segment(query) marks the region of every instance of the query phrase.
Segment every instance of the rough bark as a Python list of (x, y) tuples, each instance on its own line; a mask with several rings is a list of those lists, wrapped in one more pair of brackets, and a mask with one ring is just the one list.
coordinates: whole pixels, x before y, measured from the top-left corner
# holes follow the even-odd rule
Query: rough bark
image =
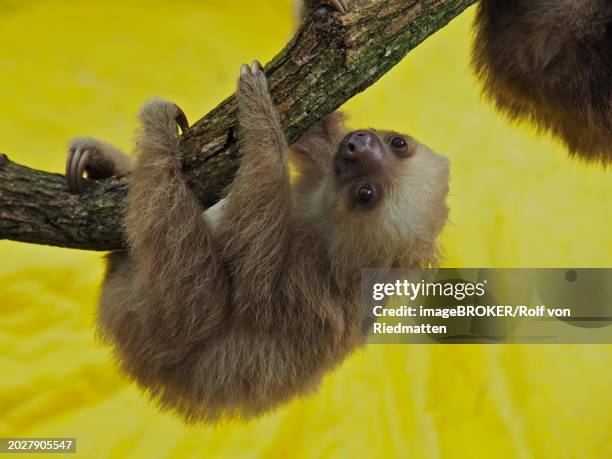
[[(293, 142), (313, 124), (335, 110), (353, 96), (370, 86), (394, 66), (412, 49), (472, 4), (476, 0), (369, 0), (355, 3), (351, 12), (343, 16), (337, 14), (313, 13), (320, 16), (316, 21), (307, 21), (281, 53), (266, 66), (271, 92), (278, 109), (289, 142)], [(91, 250), (110, 250), (122, 247), (122, 202), (127, 192), (127, 179), (123, 177), (88, 182), (85, 192), (79, 195), (69, 194), (63, 176), (30, 169), (11, 162), (5, 155), (0, 155), (0, 239)], [(191, 127), (182, 137), (184, 175), (205, 208), (216, 202), (233, 177), (238, 165), (239, 154), (235, 137), (236, 105), (233, 95)]]

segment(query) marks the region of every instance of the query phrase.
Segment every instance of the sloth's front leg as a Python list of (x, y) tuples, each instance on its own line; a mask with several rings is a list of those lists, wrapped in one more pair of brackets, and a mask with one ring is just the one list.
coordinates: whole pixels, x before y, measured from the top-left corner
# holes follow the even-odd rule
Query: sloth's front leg
[(251, 66), (242, 65), (237, 94), (238, 108), (239, 142), (242, 155), (240, 167), (227, 197), (227, 205), (223, 223), (225, 244), (224, 257), (228, 262), (235, 285), (248, 286), (253, 285), (252, 289), (243, 288), (235, 295), (246, 295), (251, 297), (236, 301), (237, 305), (250, 303), (254, 295), (260, 295), (262, 301), (266, 301), (278, 287), (285, 265), (289, 242), (290, 198), (289, 176), (286, 154), (288, 147), (277, 113), (268, 89), (267, 80), (260, 62), (254, 61)]

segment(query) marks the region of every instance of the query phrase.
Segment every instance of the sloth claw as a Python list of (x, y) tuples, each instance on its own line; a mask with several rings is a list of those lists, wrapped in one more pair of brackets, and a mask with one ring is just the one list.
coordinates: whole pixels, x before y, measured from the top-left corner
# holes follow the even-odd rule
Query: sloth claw
[(242, 64), (240, 72), (241, 76), (249, 76), (251, 73), (251, 71), (248, 65), (246, 64)]
[(237, 94), (239, 103), (241, 105), (241, 100), (252, 99), (260, 100), (264, 94), (269, 94), (268, 82), (265, 74), (263, 65), (258, 60), (254, 60), (250, 65), (244, 64), (241, 66), (240, 77), (238, 83), (238, 90)]
[(71, 192), (78, 193), (82, 193), (84, 186), (84, 182), (83, 175), (89, 163), (92, 154), (89, 149), (81, 147), (70, 148), (66, 165), (66, 175), (68, 187)]
[(242, 64), (240, 72), (241, 76), (244, 77), (255, 76), (264, 71), (264, 68), (260, 61), (254, 60), (250, 66), (246, 64)]
[(251, 68), (252, 73), (255, 74), (259, 72), (263, 72), (264, 68), (262, 64), (258, 60), (254, 60), (252, 63)]
[(178, 105), (174, 104), (174, 106), (177, 112), (176, 118), (175, 119), (180, 129), (183, 134), (186, 132), (189, 127), (188, 119), (187, 118), (184, 112)]

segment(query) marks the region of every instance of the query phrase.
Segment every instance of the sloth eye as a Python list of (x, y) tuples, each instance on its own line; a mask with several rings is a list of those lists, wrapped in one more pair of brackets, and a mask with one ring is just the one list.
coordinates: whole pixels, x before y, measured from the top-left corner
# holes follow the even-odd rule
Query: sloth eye
[(374, 192), (371, 186), (369, 185), (364, 185), (359, 188), (358, 192), (358, 196), (359, 200), (363, 203), (367, 203), (371, 201), (374, 196)]
[(392, 138), (390, 143), (392, 147), (396, 148), (397, 149), (403, 149), (407, 147), (407, 142), (403, 137), (397, 136)]

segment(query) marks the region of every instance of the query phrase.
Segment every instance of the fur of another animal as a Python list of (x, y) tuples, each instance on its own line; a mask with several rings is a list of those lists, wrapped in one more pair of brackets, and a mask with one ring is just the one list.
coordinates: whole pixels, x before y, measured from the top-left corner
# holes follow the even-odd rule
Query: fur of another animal
[(612, 161), (612, 3), (608, 0), (480, 0), (477, 10), (472, 62), (476, 73), (483, 86), (485, 95), (512, 120), (525, 120), (560, 139), (572, 154), (589, 161), (607, 164)]

